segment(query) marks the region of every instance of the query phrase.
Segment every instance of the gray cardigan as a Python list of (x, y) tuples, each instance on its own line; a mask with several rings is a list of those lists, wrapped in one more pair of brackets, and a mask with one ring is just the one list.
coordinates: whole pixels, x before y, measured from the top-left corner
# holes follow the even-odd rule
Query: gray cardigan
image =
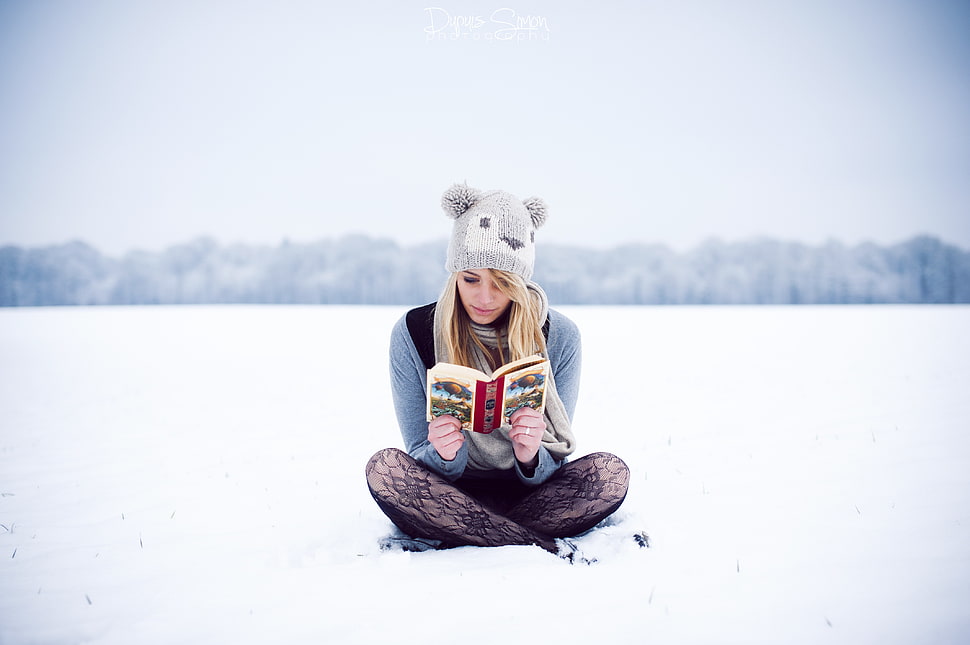
[[(393, 327), (390, 342), (390, 371), (393, 400), (406, 451), (420, 463), (451, 481), (457, 480), (465, 471), (468, 459), (467, 445), (463, 445), (454, 459), (449, 462), (443, 459), (427, 439), (428, 425), (426, 418), (426, 368), (407, 329), (404, 316)], [(578, 393), (581, 368), (581, 338), (577, 325), (556, 310), (549, 310), (549, 332), (547, 340), (547, 355), (550, 360), (557, 390), (571, 421), (574, 414)], [(532, 477), (527, 477), (516, 464), (514, 468), (521, 482), (531, 485), (542, 484), (561, 466), (544, 447), (539, 447), (539, 463)]]

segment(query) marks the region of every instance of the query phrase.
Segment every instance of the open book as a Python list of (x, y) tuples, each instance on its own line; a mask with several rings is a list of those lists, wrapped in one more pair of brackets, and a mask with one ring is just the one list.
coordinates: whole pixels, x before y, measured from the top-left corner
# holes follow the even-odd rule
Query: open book
[(488, 434), (505, 423), (510, 423), (509, 417), (517, 410), (527, 406), (543, 412), (545, 402), (546, 380), (550, 372), (550, 362), (537, 354), (504, 365), (489, 375), (476, 369), (447, 363), (439, 363), (427, 371), (428, 408), (427, 421), (442, 415), (452, 415), (462, 422), (463, 429)]

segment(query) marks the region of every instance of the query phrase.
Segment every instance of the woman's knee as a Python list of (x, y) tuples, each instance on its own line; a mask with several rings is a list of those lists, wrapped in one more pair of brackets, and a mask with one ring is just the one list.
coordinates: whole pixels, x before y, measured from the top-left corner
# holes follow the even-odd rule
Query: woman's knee
[(605, 452), (598, 452), (587, 455), (584, 459), (589, 459), (595, 466), (595, 468), (602, 478), (608, 479), (616, 483), (624, 486), (628, 485), (630, 477), (630, 470), (626, 463), (619, 457), (611, 453)]
[(377, 452), (369, 459), (365, 468), (366, 472), (369, 473), (376, 468), (380, 466), (388, 467), (391, 462), (395, 461), (398, 456), (405, 453), (397, 448), (385, 448)]
[(365, 467), (365, 473), (369, 487), (372, 492), (386, 486), (387, 479), (397, 465), (401, 463), (403, 457), (408, 456), (404, 452), (396, 448), (385, 448), (374, 454), (368, 461)]

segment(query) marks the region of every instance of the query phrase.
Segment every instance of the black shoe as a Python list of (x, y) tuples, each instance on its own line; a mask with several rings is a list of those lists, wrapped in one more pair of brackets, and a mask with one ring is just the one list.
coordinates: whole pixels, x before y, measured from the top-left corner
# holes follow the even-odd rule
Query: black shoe
[(556, 543), (559, 547), (557, 555), (571, 564), (583, 564), (590, 565), (599, 561), (594, 557), (588, 556), (582, 552), (577, 544), (571, 540), (563, 538), (561, 539), (556, 539)]
[(379, 545), (381, 551), (400, 550), (406, 552), (422, 552), (426, 551), (437, 550), (442, 547), (441, 541), (421, 538), (414, 538), (404, 535), (392, 535), (381, 539)]

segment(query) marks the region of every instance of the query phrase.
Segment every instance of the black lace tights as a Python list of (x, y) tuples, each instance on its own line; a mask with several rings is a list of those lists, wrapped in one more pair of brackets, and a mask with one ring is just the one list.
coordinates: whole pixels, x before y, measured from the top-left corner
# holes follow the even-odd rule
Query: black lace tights
[(537, 487), (521, 489), (504, 498), (477, 492), (459, 482), (452, 483), (424, 467), (403, 451), (390, 447), (375, 454), (367, 464), (366, 472), (369, 489), (377, 504), (396, 526), (411, 537), (438, 540), (445, 546), (492, 546), (536, 544), (549, 551), (556, 552), (555, 538), (575, 536), (591, 528), (618, 509), (626, 495), (630, 472), (622, 460), (610, 453), (594, 453), (565, 464), (553, 477)]

